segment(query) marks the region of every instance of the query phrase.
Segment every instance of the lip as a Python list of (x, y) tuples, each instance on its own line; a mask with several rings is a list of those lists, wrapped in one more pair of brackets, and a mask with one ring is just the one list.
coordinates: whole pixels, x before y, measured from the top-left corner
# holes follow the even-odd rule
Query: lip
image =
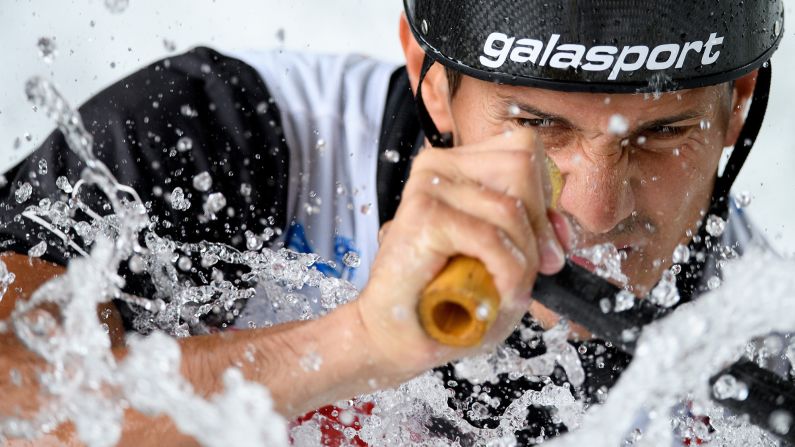
[(597, 267), (593, 263), (586, 259), (575, 255), (571, 255), (570, 260), (577, 265), (578, 265), (593, 273)]

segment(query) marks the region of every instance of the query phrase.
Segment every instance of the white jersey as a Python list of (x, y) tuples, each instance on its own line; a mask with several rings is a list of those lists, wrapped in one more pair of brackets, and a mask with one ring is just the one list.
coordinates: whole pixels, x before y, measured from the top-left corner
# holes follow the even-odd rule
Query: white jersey
[[(379, 226), (376, 174), (379, 138), (390, 79), (397, 66), (356, 55), (331, 56), (279, 51), (245, 51), (231, 54), (254, 67), (261, 74), (279, 109), (287, 145), (290, 149), (290, 175), (288, 213), (292, 220), (284, 238), (287, 247), (300, 252), (311, 252), (335, 263), (337, 268), (320, 267), (327, 273), (350, 281), (360, 289), (366, 284), (370, 265), (375, 256)], [(347, 263), (343, 257), (352, 252)]]

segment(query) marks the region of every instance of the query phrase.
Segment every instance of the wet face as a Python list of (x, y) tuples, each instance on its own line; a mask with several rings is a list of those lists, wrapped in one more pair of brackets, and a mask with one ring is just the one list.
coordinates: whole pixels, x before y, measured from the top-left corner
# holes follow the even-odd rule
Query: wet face
[(614, 244), (626, 258), (622, 265), (635, 295), (644, 296), (659, 279), (663, 270), (671, 266), (671, 255), (677, 244), (686, 244), (696, 232), (708, 205), (722, 149), (727, 142), (727, 131), (732, 104), (731, 90), (724, 85), (664, 94), (657, 98), (640, 94), (616, 94), (566, 93), (540, 89), (492, 84), (464, 76), (450, 101), (449, 110), (456, 144), (469, 144), (521, 126), (534, 128), (542, 138), (547, 154), (558, 164), (565, 181), (559, 203), (560, 209), (570, 217), (579, 233), (577, 246), (585, 247), (608, 242)]

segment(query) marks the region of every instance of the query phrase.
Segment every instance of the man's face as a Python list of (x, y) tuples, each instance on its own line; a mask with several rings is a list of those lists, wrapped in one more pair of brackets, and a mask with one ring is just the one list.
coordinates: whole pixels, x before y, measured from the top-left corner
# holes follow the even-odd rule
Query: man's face
[(450, 103), (456, 144), (472, 143), (520, 126), (528, 126), (536, 129), (548, 154), (560, 169), (566, 183), (559, 200), (559, 208), (570, 217), (579, 235), (576, 246), (585, 247), (607, 242), (613, 243), (627, 257), (621, 266), (637, 296), (644, 296), (658, 280), (663, 270), (671, 266), (671, 255), (677, 244), (686, 244), (695, 233), (708, 206), (716, 171), (725, 141), (731, 102), (730, 91), (725, 85), (663, 94), (657, 98), (640, 94), (616, 94), (566, 93), (534, 88), (499, 85), (464, 76)]

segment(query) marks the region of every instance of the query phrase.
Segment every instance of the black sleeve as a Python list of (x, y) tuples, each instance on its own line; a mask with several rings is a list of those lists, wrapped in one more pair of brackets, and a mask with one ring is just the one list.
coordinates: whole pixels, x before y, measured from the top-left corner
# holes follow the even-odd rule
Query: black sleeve
[[(254, 69), (240, 61), (200, 47), (178, 56), (159, 61), (114, 84), (88, 101), (79, 109), (86, 127), (94, 138), (94, 154), (106, 164), (121, 183), (134, 187), (149, 208), (150, 217), (156, 216), (155, 230), (160, 235), (184, 242), (219, 241), (245, 248), (245, 230), (260, 234), (266, 227), (283, 228), (286, 222), (287, 182), (289, 153), (282, 133), (279, 113), (262, 79)], [(44, 258), (64, 265), (74, 253), (65, 248), (65, 243), (28, 219), (20, 217), (21, 212), (45, 198), (55, 200), (67, 197), (55, 184), (62, 175), (73, 185), (80, 178), (84, 164), (67, 146), (60, 131), (55, 131), (34, 153), (5, 174), (9, 182), (0, 189), (0, 249), (25, 253), (42, 240), (49, 242)], [(204, 200), (211, 192), (222, 192), (228, 205), (217, 214), (217, 220), (200, 221)], [(176, 187), (182, 188), (191, 206), (186, 210), (175, 210), (167, 198)], [(193, 177), (205, 171), (212, 176), (212, 187), (205, 193), (193, 187)], [(147, 289), (143, 280), (128, 277), (128, 292), (144, 295)], [(99, 193), (87, 203), (100, 214), (108, 214)], [(33, 188), (30, 197), (20, 203), (18, 190), (27, 183)]]

